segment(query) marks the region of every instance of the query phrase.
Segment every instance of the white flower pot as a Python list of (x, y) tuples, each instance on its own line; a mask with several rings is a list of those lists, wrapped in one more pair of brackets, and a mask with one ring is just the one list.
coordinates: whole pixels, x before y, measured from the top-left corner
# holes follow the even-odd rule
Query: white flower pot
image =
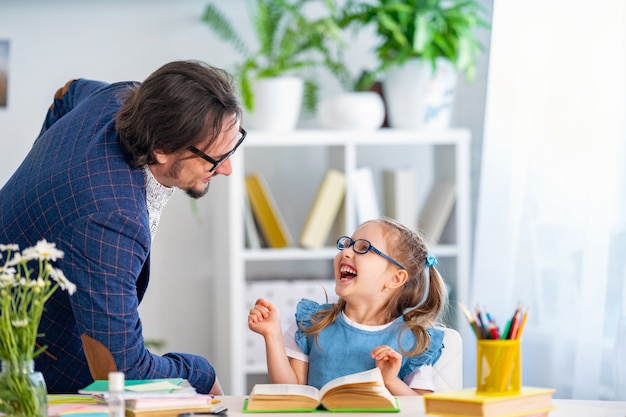
[(394, 67), (388, 70), (384, 83), (384, 94), (387, 107), (387, 115), (390, 126), (396, 128), (412, 128), (416, 129), (433, 128), (446, 128), (450, 126), (451, 117), (458, 74), (451, 63), (446, 60), (437, 60), (437, 71), (433, 73), (431, 62), (416, 59), (407, 61), (404, 65)]
[(385, 114), (385, 109), (383, 101), (378, 93), (369, 91), (363, 91), (361, 92), (348, 92), (336, 95), (325, 99), (320, 102), (318, 108), (318, 118), (320, 123), (324, 127), (340, 129), (359, 129), (372, 130), (380, 128), (384, 122)]
[(253, 85), (254, 105), (254, 112), (248, 112), (244, 115), (243, 126), (250, 129), (266, 131), (281, 132), (294, 130), (297, 124), (301, 110), (302, 104), (304, 82), (300, 77), (283, 77), (269, 78), (256, 80)]

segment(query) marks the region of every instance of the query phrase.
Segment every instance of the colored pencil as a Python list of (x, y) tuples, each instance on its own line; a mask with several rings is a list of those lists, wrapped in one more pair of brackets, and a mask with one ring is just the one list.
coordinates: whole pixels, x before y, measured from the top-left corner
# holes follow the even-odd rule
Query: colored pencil
[(518, 330), (515, 336), (516, 339), (521, 339), (521, 336), (525, 326), (528, 315), (528, 309), (527, 307), (522, 317), (522, 320)]

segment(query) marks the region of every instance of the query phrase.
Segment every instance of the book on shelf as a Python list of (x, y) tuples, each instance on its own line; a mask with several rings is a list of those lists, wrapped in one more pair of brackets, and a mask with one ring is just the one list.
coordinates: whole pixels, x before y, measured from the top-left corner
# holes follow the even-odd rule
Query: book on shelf
[(304, 226), (299, 239), (299, 245), (306, 248), (320, 248), (324, 246), (333, 225), (338, 215), (344, 199), (346, 188), (345, 173), (335, 169), (329, 169), (325, 175), (317, 191), (316, 196), (309, 212)]
[(265, 244), (261, 240), (259, 233), (258, 226), (252, 212), (252, 209), (249, 198), (247, 193), (244, 193), (244, 222), (245, 242), (246, 246), (252, 249), (259, 249)]
[(439, 243), (443, 231), (448, 221), (456, 200), (456, 187), (454, 181), (441, 180), (434, 183), (420, 212), (418, 222), (418, 229), (428, 243), (433, 245)]
[(255, 384), (249, 396), (244, 402), (244, 412), (310, 412), (323, 410), (328, 411), (355, 412), (400, 412), (397, 400), (386, 388), (379, 368), (374, 368), (370, 370), (337, 378), (329, 382), (319, 389), (308, 385), (288, 384)]
[(226, 406), (221, 400), (215, 399), (212, 395), (198, 394), (197, 395), (183, 398), (149, 397), (126, 400), (126, 417), (169, 417), (183, 413), (205, 413), (218, 414), (226, 411)]
[(467, 388), (461, 390), (427, 394), (423, 396), (426, 413), (445, 416), (474, 417), (512, 417), (543, 416), (553, 409), (552, 396), (556, 389), (536, 387), (522, 387), (520, 393), (503, 395), (493, 395), (477, 393), (476, 388)]
[(380, 205), (377, 197), (373, 171), (371, 167), (359, 167), (352, 174), (349, 186), (350, 186), (353, 192), (357, 221), (359, 225), (368, 220), (381, 218), (381, 214)]
[(416, 173), (414, 169), (406, 168), (401, 168), (393, 170), (387, 170), (383, 171), (383, 184), (384, 210), (385, 216), (395, 219), (400, 223), (412, 229), (415, 229), (417, 222), (418, 207), (416, 189)]
[(264, 240), (269, 248), (282, 248), (290, 246), (292, 241), (288, 229), (264, 177), (259, 173), (250, 173), (245, 178), (245, 186), (254, 216), (256, 220)]

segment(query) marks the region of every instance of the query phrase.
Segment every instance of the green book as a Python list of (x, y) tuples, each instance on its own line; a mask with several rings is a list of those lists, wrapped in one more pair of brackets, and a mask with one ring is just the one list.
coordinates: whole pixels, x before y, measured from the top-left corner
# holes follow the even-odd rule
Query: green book
[[(195, 390), (184, 378), (164, 378), (162, 379), (130, 380), (125, 380), (125, 386), (126, 398), (131, 398), (145, 396), (165, 395), (168, 396), (188, 396), (197, 394)], [(106, 397), (108, 395), (109, 387), (108, 380), (97, 380), (77, 392), (84, 394), (98, 395)]]

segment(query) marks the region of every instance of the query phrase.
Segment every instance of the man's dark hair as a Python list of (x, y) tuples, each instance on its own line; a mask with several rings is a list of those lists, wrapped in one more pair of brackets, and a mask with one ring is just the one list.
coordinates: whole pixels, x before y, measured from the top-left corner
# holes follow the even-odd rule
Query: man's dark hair
[(120, 144), (130, 165), (136, 167), (157, 162), (154, 155), (155, 150), (167, 154), (171, 154), (197, 144), (207, 136), (211, 137), (211, 143), (218, 138), (225, 118), (235, 114), (240, 121), (242, 111), (235, 93), (231, 77), (227, 72), (198, 61), (189, 60), (172, 62), (164, 65), (149, 76), (144, 82), (129, 90), (124, 99), (124, 103), (117, 115), (116, 125), (120, 138)]

